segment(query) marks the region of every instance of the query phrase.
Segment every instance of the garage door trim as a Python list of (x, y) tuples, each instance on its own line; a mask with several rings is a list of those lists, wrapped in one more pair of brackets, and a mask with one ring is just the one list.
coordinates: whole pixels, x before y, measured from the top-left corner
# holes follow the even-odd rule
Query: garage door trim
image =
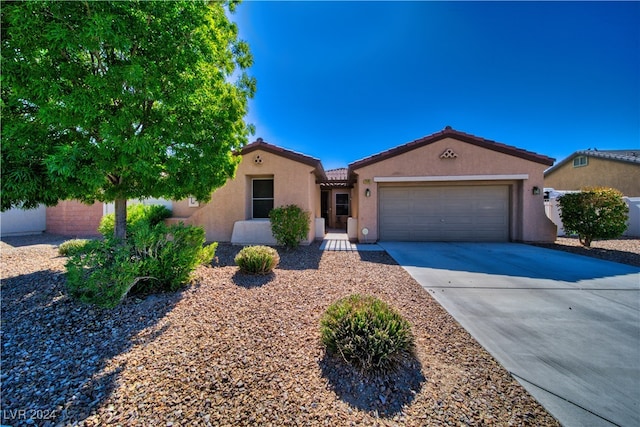
[(452, 181), (486, 181), (527, 180), (530, 176), (527, 174), (507, 174), (503, 175), (467, 175), (445, 176), (404, 176), (400, 177), (394, 176), (390, 176), (374, 177), (374, 182), (379, 182), (383, 183), (390, 182), (429, 182)]

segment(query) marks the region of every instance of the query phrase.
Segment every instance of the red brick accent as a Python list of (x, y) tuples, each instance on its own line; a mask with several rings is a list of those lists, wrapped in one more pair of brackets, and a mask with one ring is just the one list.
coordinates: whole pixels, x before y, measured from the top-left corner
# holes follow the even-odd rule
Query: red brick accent
[(46, 208), (46, 231), (50, 233), (70, 236), (87, 237), (95, 236), (99, 235), (97, 229), (103, 214), (103, 203), (94, 203), (92, 206), (73, 200), (71, 201), (62, 201), (55, 206)]

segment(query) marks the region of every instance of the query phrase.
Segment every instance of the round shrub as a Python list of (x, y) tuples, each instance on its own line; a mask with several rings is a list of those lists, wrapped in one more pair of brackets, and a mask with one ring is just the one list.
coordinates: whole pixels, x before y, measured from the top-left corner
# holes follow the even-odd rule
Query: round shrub
[(61, 256), (72, 256), (81, 253), (86, 250), (88, 244), (89, 244), (90, 240), (84, 239), (72, 239), (64, 242), (59, 245), (58, 250), (58, 254)]
[(558, 198), (560, 206), (560, 215), (565, 232), (569, 234), (577, 234), (580, 242), (583, 246), (590, 247), (593, 239), (613, 239), (622, 235), (627, 228), (627, 224), (629, 208), (624, 200), (621, 192), (613, 188), (593, 187), (583, 188), (580, 192), (565, 194)]
[(242, 272), (249, 274), (256, 274), (265, 275), (271, 273), (274, 268), (279, 264), (280, 258), (278, 252), (273, 248), (266, 246), (247, 246), (240, 251), (235, 258), (235, 262)]
[(298, 246), (300, 242), (308, 236), (310, 225), (310, 214), (296, 205), (288, 205), (275, 208), (269, 212), (269, 216), (272, 233), (278, 244), (290, 249)]
[(328, 351), (343, 358), (346, 363), (358, 369), (363, 373), (378, 374), (383, 374), (395, 371), (405, 359), (413, 352), (414, 344), (414, 339), (410, 329), (410, 324), (396, 311), (384, 302), (374, 297), (355, 294), (341, 299), (329, 306), (321, 320), (321, 338)]

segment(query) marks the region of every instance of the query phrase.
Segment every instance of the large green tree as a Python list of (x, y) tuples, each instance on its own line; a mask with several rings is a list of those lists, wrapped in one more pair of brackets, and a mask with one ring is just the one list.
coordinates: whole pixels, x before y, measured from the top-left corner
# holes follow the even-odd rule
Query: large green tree
[(231, 153), (245, 144), (251, 129), (244, 121), (248, 100), (255, 92), (255, 80), (245, 72), (253, 64), (248, 45), (238, 38), (237, 26), (227, 17), (235, 8), (236, 2), (199, 1), (26, 1), (2, 3), (2, 211), (14, 207), (33, 207), (41, 203), (52, 205), (63, 199), (77, 199), (90, 203), (96, 201), (115, 202), (116, 220), (115, 237), (125, 238), (126, 199), (153, 197), (180, 199), (191, 195), (203, 200), (234, 175), (239, 159)]

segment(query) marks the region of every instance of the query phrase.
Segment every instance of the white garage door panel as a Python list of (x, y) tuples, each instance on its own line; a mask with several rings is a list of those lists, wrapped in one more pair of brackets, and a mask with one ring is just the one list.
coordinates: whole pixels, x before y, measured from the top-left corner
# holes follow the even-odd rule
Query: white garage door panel
[(507, 185), (496, 185), (492, 186), (467, 186), (409, 187), (380, 187), (379, 205), (380, 240), (435, 241), (507, 241), (509, 237), (509, 193)]

